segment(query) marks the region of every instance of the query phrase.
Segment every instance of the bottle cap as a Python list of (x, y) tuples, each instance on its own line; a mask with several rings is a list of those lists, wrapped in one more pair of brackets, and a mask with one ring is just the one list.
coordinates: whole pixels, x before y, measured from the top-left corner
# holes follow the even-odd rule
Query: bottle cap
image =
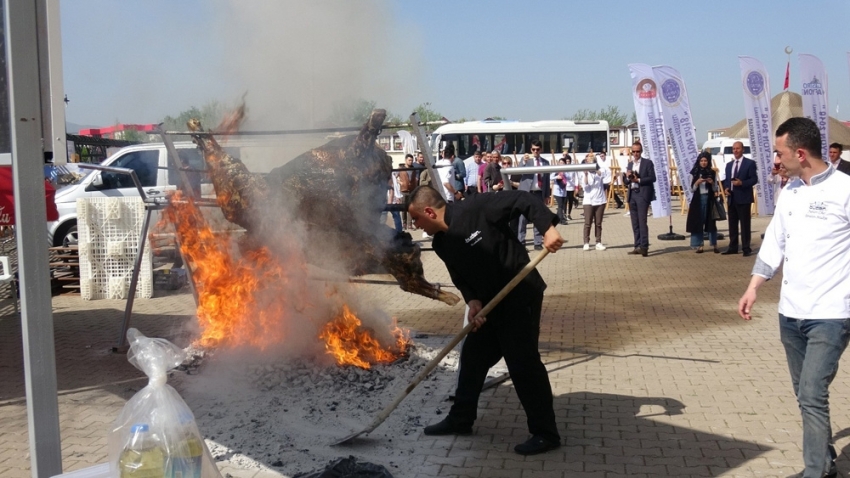
[(147, 424), (134, 424), (131, 429), (131, 433), (144, 432), (148, 432), (149, 430), (149, 425)]

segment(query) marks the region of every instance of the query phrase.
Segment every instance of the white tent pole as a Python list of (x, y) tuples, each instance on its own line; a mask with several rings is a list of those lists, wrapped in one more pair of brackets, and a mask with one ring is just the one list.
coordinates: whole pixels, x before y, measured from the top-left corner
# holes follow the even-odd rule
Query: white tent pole
[(31, 476), (45, 478), (62, 473), (51, 293), (49, 275), (45, 208), (41, 111), (41, 94), (38, 82), (32, 80), (40, 77), (38, 55), (47, 55), (47, 45), (39, 45), (37, 31), (40, 22), (46, 29), (46, 0), (4, 0), (7, 71), (10, 99), (11, 148), (14, 179), (14, 190), (24, 361), (31, 468)]

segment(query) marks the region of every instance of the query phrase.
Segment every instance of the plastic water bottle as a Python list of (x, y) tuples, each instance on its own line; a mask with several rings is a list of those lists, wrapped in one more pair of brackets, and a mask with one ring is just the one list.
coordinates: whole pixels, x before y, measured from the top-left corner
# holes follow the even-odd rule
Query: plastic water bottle
[(150, 433), (148, 424), (137, 424), (132, 426), (130, 439), (120, 455), (118, 468), (121, 478), (165, 478), (164, 461), (164, 452)]
[(182, 414), (179, 419), (180, 423), (180, 438), (173, 450), (169, 450), (168, 462), (166, 473), (166, 478), (200, 478), (203, 452), (203, 446), (193, 427), (193, 417), (188, 414)]

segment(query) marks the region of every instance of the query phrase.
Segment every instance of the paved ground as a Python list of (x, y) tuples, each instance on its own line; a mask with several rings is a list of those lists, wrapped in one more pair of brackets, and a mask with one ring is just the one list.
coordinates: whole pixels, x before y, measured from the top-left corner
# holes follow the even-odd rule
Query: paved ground
[[(564, 250), (545, 259), (540, 268), (548, 283), (542, 319), (541, 350), (550, 370), (558, 421), (566, 446), (549, 454), (525, 458), (512, 453), (512, 445), (526, 438), (525, 419), (510, 382), (482, 394), (481, 416), (472, 436), (456, 438), (417, 438), (418, 469), (394, 471), (400, 477), (470, 476), (475, 477), (760, 476), (785, 477), (801, 470), (801, 425), (778, 336), (776, 313), (778, 280), (765, 285), (751, 323), (736, 318), (735, 305), (746, 284), (754, 258), (692, 253), (686, 241), (664, 242), (653, 239), (649, 257), (629, 256), (631, 233), (629, 219), (619, 211), (609, 211), (604, 220), (605, 251), (582, 252), (578, 221), (560, 229), (569, 242)], [(67, 472), (106, 460), (106, 429), (128, 398), (145, 383), (124, 357), (107, 352), (116, 340), (124, 302), (106, 300), (87, 302), (72, 296), (58, 296), (53, 300), (64, 468)], [(8, 298), (0, 306), (0, 406), (0, 477), (30, 476), (20, 326)], [(453, 308), (385, 286), (363, 286), (363, 290), (399, 319), (402, 325), (423, 333), (454, 335), (461, 306)], [(160, 335), (184, 346), (192, 338), (185, 328), (193, 313), (191, 294), (181, 293), (137, 301), (134, 323), (150, 335)], [(842, 477), (850, 473), (850, 378), (841, 370), (832, 387), (832, 418)], [(432, 253), (424, 253), (428, 279), (448, 284), (448, 274)], [(281, 476), (269, 472), (243, 471), (224, 461), (221, 470), (234, 476)], [(668, 230), (666, 219), (650, 219), (651, 238)], [(754, 218), (755, 245), (769, 218)], [(684, 234), (684, 216), (673, 216), (674, 230)]]

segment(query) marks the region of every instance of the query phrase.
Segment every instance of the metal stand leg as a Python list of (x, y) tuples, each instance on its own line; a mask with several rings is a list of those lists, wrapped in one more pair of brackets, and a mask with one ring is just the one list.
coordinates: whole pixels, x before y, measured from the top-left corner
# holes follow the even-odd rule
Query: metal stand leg
[(139, 248), (132, 273), (124, 316), (117, 347), (113, 348), (113, 352), (125, 351), (127, 345), (126, 340), (126, 334), (130, 324), (130, 320), (135, 297), (137, 284), (143, 257), (144, 251), (152, 210), (152, 209), (146, 206), (145, 216), (142, 227), (141, 236), (139, 239)]

